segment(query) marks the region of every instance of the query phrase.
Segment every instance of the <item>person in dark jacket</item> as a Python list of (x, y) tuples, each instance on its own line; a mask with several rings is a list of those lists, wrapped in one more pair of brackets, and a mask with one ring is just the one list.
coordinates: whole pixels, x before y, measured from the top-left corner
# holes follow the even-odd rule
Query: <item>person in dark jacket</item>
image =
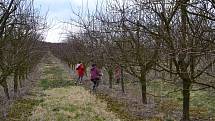
[(101, 78), (102, 75), (100, 70), (96, 67), (96, 64), (92, 64), (92, 68), (90, 70), (90, 76), (91, 80), (93, 83), (93, 91), (95, 91), (99, 84), (99, 82)]

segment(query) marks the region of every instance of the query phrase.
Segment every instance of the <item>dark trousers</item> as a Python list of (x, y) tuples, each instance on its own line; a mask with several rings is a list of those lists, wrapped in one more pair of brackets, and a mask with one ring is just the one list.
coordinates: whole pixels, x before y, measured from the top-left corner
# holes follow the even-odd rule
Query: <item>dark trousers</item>
[(95, 79), (91, 79), (91, 80), (93, 83), (93, 90), (97, 90), (96, 89), (99, 85), (99, 79), (97, 78)]
[(76, 82), (77, 83), (82, 83), (83, 79), (83, 76), (79, 76)]

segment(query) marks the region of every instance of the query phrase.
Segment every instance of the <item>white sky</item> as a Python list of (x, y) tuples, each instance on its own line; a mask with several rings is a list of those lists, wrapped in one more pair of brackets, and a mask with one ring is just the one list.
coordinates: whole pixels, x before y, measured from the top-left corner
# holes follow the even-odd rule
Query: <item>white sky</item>
[[(64, 38), (65, 34), (62, 33), (66, 33), (68, 30), (76, 31), (77, 29), (77, 27), (73, 27), (69, 29), (67, 24), (64, 22), (70, 22), (70, 18), (72, 18), (72, 9), (75, 10), (81, 9), (83, 4), (85, 9), (88, 2), (89, 9), (94, 9), (96, 5), (97, 1), (98, 0), (39, 0), (35, 0), (35, 6), (40, 10), (42, 15), (45, 15), (47, 12), (47, 21), (50, 28), (47, 33), (44, 34), (47, 35), (45, 41), (50, 42), (62, 42), (62, 41)], [(103, 0), (99, 0), (99, 2)]]

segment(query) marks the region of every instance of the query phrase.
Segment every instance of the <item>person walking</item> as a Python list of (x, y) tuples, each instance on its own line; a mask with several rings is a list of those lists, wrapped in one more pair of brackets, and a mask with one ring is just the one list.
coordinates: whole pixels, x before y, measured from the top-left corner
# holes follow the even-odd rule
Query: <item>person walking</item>
[(77, 64), (76, 69), (78, 77), (77, 82), (76, 80), (76, 84), (79, 84), (77, 83), (82, 84), (84, 73), (85, 72), (84, 67), (82, 63), (78, 63), (80, 64)]
[(89, 79), (93, 82), (93, 86), (92, 90), (95, 91), (96, 91), (97, 86), (98, 88), (99, 82), (100, 80), (102, 75), (100, 70), (96, 67), (96, 64), (92, 64), (92, 68), (90, 70), (90, 75), (91, 79)]

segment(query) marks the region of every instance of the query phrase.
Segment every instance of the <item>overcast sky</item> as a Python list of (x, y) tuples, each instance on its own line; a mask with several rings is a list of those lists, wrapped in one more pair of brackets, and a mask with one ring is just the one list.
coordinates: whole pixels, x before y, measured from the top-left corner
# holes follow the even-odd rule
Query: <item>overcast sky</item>
[[(87, 2), (90, 9), (94, 9), (96, 5), (97, 1), (97, 0), (35, 0), (35, 6), (40, 10), (42, 15), (45, 15), (47, 12), (47, 20), (48, 24), (51, 28), (49, 30), (46, 34), (46, 40), (44, 41), (53, 42), (61, 42), (64, 38), (64, 36), (68, 29), (68, 25), (63, 22), (69, 22), (72, 17), (72, 9), (75, 10), (81, 9), (83, 5), (85, 9), (86, 7)], [(76, 31), (77, 28), (73, 27), (72, 29), (73, 29), (72, 31)], [(71, 28), (69, 29), (71, 32)], [(102, 0), (99, 0), (100, 1)]]

